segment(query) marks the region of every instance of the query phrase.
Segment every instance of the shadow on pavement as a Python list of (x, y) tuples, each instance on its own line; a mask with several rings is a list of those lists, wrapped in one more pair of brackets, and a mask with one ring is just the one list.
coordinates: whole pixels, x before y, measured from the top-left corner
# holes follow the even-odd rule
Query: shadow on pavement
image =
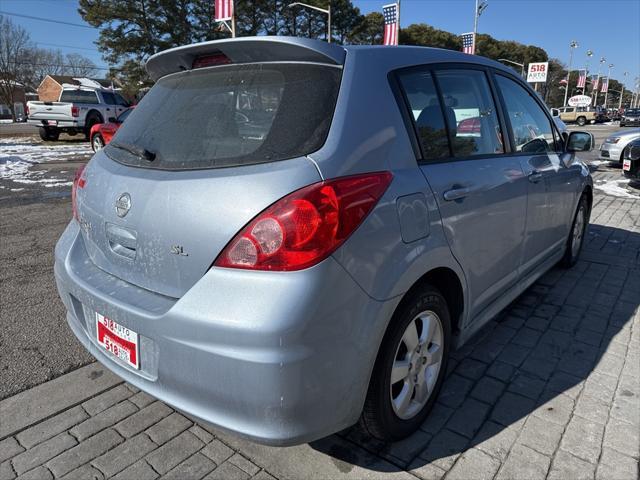
[[(397, 443), (387, 444), (370, 438), (357, 426), (333, 436), (311, 443), (312, 448), (341, 461), (378, 471), (417, 469), (432, 464), (442, 473), (450, 468), (460, 454), (475, 446), (499, 461), (505, 460), (519, 431), (539, 444), (537, 450), (552, 456), (558, 443), (549, 440), (557, 429), (558, 440), (574, 411), (576, 399), (583, 388), (607, 405), (611, 403), (625, 358), (630, 325), (640, 302), (640, 233), (592, 224), (580, 263), (569, 270), (554, 268), (543, 276), (496, 319), (492, 321), (467, 344), (450, 355), (447, 377), (433, 410), (419, 431), (409, 438)], [(359, 449), (346, 449), (344, 439), (391, 462), (373, 462), (370, 455), (358, 454)], [(638, 391), (622, 390), (629, 401), (639, 403)]]

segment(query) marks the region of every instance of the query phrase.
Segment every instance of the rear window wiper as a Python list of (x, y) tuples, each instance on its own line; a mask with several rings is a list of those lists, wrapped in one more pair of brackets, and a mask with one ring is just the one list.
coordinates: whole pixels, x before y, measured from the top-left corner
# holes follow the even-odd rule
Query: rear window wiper
[(156, 157), (155, 153), (145, 148), (130, 144), (123, 143), (117, 142), (111, 142), (110, 146), (126, 151), (142, 159), (152, 162)]

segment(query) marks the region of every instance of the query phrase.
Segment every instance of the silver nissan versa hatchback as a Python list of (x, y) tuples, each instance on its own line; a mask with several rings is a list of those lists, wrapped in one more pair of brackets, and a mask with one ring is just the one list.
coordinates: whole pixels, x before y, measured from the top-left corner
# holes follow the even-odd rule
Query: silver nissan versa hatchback
[(265, 37), (215, 41), (171, 49), (150, 57), (145, 68), (156, 83), (107, 146), (77, 173), (72, 194), (73, 218), (56, 246), (55, 276), (72, 331), (97, 359), (126, 381), (192, 416), (263, 443), (287, 446), (320, 438), (361, 421), (370, 434), (383, 440), (397, 440), (410, 434), (422, 423), (434, 404), (445, 374), (448, 355), (556, 263), (572, 266), (579, 256), (591, 209), (593, 180), (575, 153), (592, 149), (593, 137), (585, 132), (559, 133), (546, 107), (522, 80), (497, 62), (452, 51), (414, 47), (345, 47), (299, 38)]

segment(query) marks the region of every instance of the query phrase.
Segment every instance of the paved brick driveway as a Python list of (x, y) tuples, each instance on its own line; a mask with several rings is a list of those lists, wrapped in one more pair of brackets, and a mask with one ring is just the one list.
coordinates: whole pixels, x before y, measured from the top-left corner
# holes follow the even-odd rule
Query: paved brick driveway
[[(219, 479), (318, 478), (525, 479), (637, 479), (640, 450), (640, 200), (609, 197), (596, 191), (591, 227), (581, 262), (573, 270), (552, 270), (526, 292), (509, 309), (483, 329), (473, 342), (454, 353), (445, 386), (432, 414), (417, 434), (402, 442), (390, 445), (369, 440), (355, 429), (306, 445), (282, 449), (260, 446), (195, 423), (165, 405), (125, 384), (95, 363), (0, 402), (0, 480), (17, 478), (196, 478)], [(619, 176), (619, 172), (596, 174), (599, 180)]]

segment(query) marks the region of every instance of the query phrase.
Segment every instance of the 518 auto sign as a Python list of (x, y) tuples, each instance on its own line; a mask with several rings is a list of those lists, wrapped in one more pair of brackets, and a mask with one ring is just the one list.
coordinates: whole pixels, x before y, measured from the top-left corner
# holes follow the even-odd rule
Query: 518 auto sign
[(548, 62), (539, 62), (535, 63), (529, 63), (528, 68), (527, 82), (532, 83), (543, 83), (547, 81), (548, 66)]

